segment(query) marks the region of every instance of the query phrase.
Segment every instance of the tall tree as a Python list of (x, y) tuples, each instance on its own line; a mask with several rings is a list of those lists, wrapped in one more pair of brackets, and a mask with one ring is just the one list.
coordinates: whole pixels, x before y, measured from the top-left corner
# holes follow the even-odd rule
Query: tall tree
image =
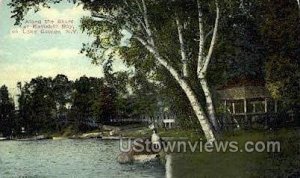
[[(218, 29), (219, 11), (218, 2), (214, 5), (216, 13), (215, 17), (210, 45), (205, 46), (205, 31), (204, 22), (205, 22), (203, 9), (211, 9), (206, 3), (194, 0), (178, 1), (152, 1), (148, 0), (136, 1), (131, 0), (95, 1), (80, 0), (79, 3), (83, 3), (84, 8), (92, 12), (92, 17), (86, 17), (82, 19), (82, 29), (91, 35), (95, 36), (95, 40), (92, 44), (83, 46), (83, 52), (95, 62), (100, 60), (104, 57), (110, 57), (120, 53), (120, 40), (122, 39), (124, 30), (130, 34), (131, 44), (137, 42), (144, 49), (139, 52), (147, 52), (155, 61), (156, 65), (164, 67), (171, 75), (184, 92), (189, 101), (192, 108), (201, 125), (205, 135), (208, 141), (215, 141), (215, 136), (211, 122), (217, 130), (217, 124), (214, 112), (210, 91), (207, 84), (206, 77), (207, 70), (216, 41), (217, 29)], [(13, 16), (16, 20), (17, 24), (23, 19), (25, 14), (28, 10), (33, 8), (38, 11), (40, 6), (39, 5), (47, 6), (51, 3), (61, 2), (52, 0), (49, 1), (43, 0), (35, 2), (19, 1), (13, 0), (10, 4), (14, 9)], [(195, 66), (192, 62), (196, 62), (198, 79), (199, 79), (206, 99), (206, 107), (200, 104), (199, 99), (189, 81), (187, 73), (188, 65)], [(175, 55), (172, 49), (168, 45), (165, 49), (166, 44), (163, 37), (173, 32), (173, 28), (168, 29), (172, 31), (163, 31), (166, 26), (162, 23), (171, 22), (177, 23), (177, 29), (175, 35), (178, 41), (179, 56)], [(191, 54), (192, 57), (188, 57), (187, 50), (192, 54), (195, 50), (187, 49), (188, 45), (187, 41), (191, 43), (195, 39), (199, 39), (199, 44), (198, 55)], [(183, 33), (188, 33), (187, 28), (194, 33), (194, 29), (199, 29), (196, 33), (187, 40), (184, 37)], [(199, 23), (194, 24), (195, 20)], [(182, 31), (186, 28), (186, 32)], [(184, 9), (184, 12), (180, 11)]]
[(92, 117), (92, 105), (94, 100), (94, 96), (92, 92), (91, 91), (93, 88), (89, 78), (85, 76), (78, 78), (74, 83), (74, 88), (73, 99), (71, 110), (71, 117), (75, 120), (75, 124), (78, 128), (79, 129), (84, 129), (80, 127), (82, 127), (85, 120)]
[[(260, 21), (261, 18), (257, 18), (256, 14), (263, 10), (261, 5), (257, 0), (256, 2), (245, 0), (241, 1), (239, 0), (231, 1), (224, 5), (231, 6), (223, 10), (221, 13), (228, 17), (221, 20), (221, 26), (219, 29), (220, 33), (219, 34), (220, 42), (215, 52), (215, 59), (212, 65), (214, 69), (211, 69), (212, 72), (217, 72), (218, 68), (223, 68), (223, 75), (208, 75), (211, 77), (219, 77), (212, 80), (215, 83), (224, 85), (229, 80), (238, 78), (239, 79), (247, 78), (264, 79), (264, 66), (267, 50), (264, 44), (262, 35), (261, 35), (259, 27), (261, 26)], [(221, 79), (222, 81), (216, 82)]]
[(58, 113), (61, 113), (67, 110), (66, 105), (71, 102), (72, 84), (71, 80), (70, 82), (67, 76), (63, 75), (59, 74), (61, 75), (57, 75), (52, 81), (52, 86), (54, 95), (54, 99), (56, 103), (56, 106)]
[(17, 87), (21, 89), (21, 93), (19, 96), (19, 111), (21, 119), (20, 126), (25, 128), (29, 133), (33, 133), (43, 131), (51, 131), (55, 129), (56, 121), (56, 104), (54, 99), (54, 95), (52, 85), (52, 78), (46, 78), (41, 76), (33, 79), (29, 83), (25, 83), (23, 87), (20, 82)]
[(26, 82), (23, 86), (21, 82), (18, 82), (17, 86), (19, 90), (20, 94), (18, 95), (18, 99), (19, 115), (18, 132), (21, 131), (21, 127), (25, 127), (27, 129), (30, 127), (31, 123), (31, 117), (32, 109), (30, 105), (31, 99), (31, 94), (29, 88), (30, 87), (29, 83)]
[(32, 123), (31, 131), (36, 132), (42, 131), (53, 130), (55, 126), (56, 112), (56, 104), (54, 99), (54, 95), (52, 85), (52, 78), (38, 77), (33, 79), (30, 82), (30, 88), (32, 99), (31, 97), (30, 108), (31, 106), (33, 112), (32, 115)]
[(134, 101), (134, 114), (138, 117), (154, 117), (157, 112), (158, 112), (159, 94), (158, 86), (154, 83), (149, 81), (145, 73), (141, 69), (137, 69), (134, 76), (130, 78), (130, 85), (132, 88), (132, 94)]
[(14, 109), (15, 111), (13, 100), (9, 96), (8, 88), (4, 85), (0, 87), (0, 133), (1, 133), (7, 136), (12, 134), (13, 129), (14, 131), (15, 124), (15, 120), (14, 114), (15, 116)]
[(204, 23), (202, 7), (202, 2), (199, 0), (197, 0), (199, 28), (199, 52), (198, 56), (197, 75), (205, 95), (207, 111), (211, 121), (216, 130), (219, 130), (218, 125), (214, 107), (212, 97), (212, 95), (209, 88), (206, 76), (207, 74), (208, 66), (211, 60), (211, 58), (216, 42), (217, 35), (219, 22), (220, 15), (220, 11), (218, 1), (216, 0), (216, 14), (215, 23), (212, 32), (212, 36), (209, 48), (207, 54), (204, 53), (205, 41), (205, 37), (206, 35), (204, 29)]

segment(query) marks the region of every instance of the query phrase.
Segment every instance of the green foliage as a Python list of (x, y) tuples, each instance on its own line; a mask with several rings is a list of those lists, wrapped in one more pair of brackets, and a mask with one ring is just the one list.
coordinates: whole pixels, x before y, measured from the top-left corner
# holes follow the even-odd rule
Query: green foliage
[[(96, 1), (81, 0), (76, 2), (83, 4), (85, 9), (91, 11), (93, 17), (83, 17), (81, 20), (81, 27), (82, 31), (95, 38), (91, 43), (84, 44), (81, 53), (92, 59), (92, 63), (97, 64), (104, 64), (107, 85), (113, 90), (120, 91), (118, 87), (114, 85), (116, 77), (109, 70), (111, 61), (117, 58), (123, 59), (127, 65), (132, 66), (136, 69), (134, 76), (140, 84), (133, 86), (133, 90), (134, 94), (129, 101), (131, 107), (132, 106), (133, 113), (143, 113), (147, 115), (154, 115), (158, 113), (157, 104), (159, 102), (169, 106), (185, 118), (195, 117), (190, 107), (186, 108), (190, 105), (185, 95), (168, 71), (160, 66), (151, 54), (139, 43), (135, 39), (130, 37), (137, 35), (143, 37), (147, 37), (148, 33), (143, 27), (136, 22), (140, 20), (146, 25), (144, 20), (142, 20), (144, 15), (142, 11), (143, 7), (142, 2), (133, 0), (125, 1), (120, 0), (106, 1), (102, 0)], [(184, 35), (189, 61), (189, 68), (191, 76), (190, 83), (199, 97), (202, 97), (202, 92), (197, 81), (195, 65), (198, 53), (198, 47), (197, 43), (198, 35), (198, 18), (197, 1), (183, 0), (169, 1), (159, 0), (157, 1), (145, 0), (147, 7), (147, 14), (151, 23), (150, 27), (153, 32), (153, 37), (158, 50), (171, 66), (180, 71), (182, 66), (179, 48), (179, 42), (176, 22), (174, 17), (178, 16), (181, 22), (184, 26)], [(215, 12), (215, 6), (214, 1), (203, 1), (204, 21), (208, 24), (214, 24)], [(17, 7), (17, 3), (14, 1), (10, 4), (14, 11), (14, 17), (17, 22), (21, 21), (27, 12)], [(122, 97), (117, 96), (118, 103), (120, 103), (120, 108), (125, 108), (122, 106), (127, 101), (123, 101)], [(43, 4), (50, 5), (55, 2), (45, 0), (34, 4)], [(125, 45), (120, 44), (123, 38), (127, 38), (131, 41)], [(208, 32), (213, 26), (207, 25), (204, 30)], [(29, 10), (33, 5), (24, 3), (23, 4)], [(93, 107), (101, 107), (101, 101)], [(113, 92), (108, 92), (114, 97)], [(143, 73), (143, 79), (139, 74)], [(109, 98), (103, 97), (108, 100), (109, 104)], [(135, 104), (131, 103), (136, 100)]]
[[(124, 72), (112, 72), (111, 63), (107, 63), (104, 67), (105, 77), (101, 78), (88, 77), (84, 76), (73, 82), (63, 75), (57, 75), (53, 80), (52, 78), (38, 77), (33, 79), (28, 83), (22, 84), (18, 82), (18, 87), (20, 91), (20, 95), (18, 96), (19, 108), (18, 122), (14, 121), (16, 130), (20, 133), (21, 127), (25, 127), (28, 134), (34, 134), (37, 132), (59, 132), (64, 129), (71, 126), (77, 131), (86, 131), (94, 128), (89, 123), (93, 122), (105, 124), (109, 124), (112, 119), (142, 118), (144, 115), (153, 116), (157, 110), (158, 104), (155, 87), (146, 81), (138, 86), (134, 85), (131, 81), (137, 81), (136, 77), (129, 77), (128, 73)], [(4, 128), (11, 129), (14, 127), (6, 124)], [(8, 97), (8, 93), (5, 93), (5, 86), (2, 94)], [(4, 114), (6, 112), (0, 112)]]
[(267, 74), (266, 76), (267, 80), (267, 85), (272, 97), (278, 100), (283, 101), (284, 105), (285, 108), (290, 109), (297, 109), (294, 107), (297, 107), (300, 101), (299, 90), (300, 90), (299, 83), (300, 77), (299, 64), (294, 60), (287, 58), (275, 56), (270, 56), (268, 62), (266, 66)]
[(137, 70), (134, 76), (130, 79), (130, 84), (132, 88), (133, 96), (132, 98), (133, 102), (133, 114), (136, 115), (152, 116), (152, 117), (156, 115), (159, 109), (159, 97), (158, 88), (156, 84), (149, 81), (146, 74), (141, 70)]
[(72, 90), (72, 82), (68, 80), (67, 76), (63, 75), (57, 75), (52, 81), (52, 85), (54, 96), (54, 100), (55, 100), (58, 112), (64, 112), (66, 109), (66, 104), (70, 102), (71, 98)]
[(16, 124), (15, 112), (14, 114), (15, 108), (14, 103), (12, 99), (9, 96), (8, 88), (4, 85), (0, 87), (0, 134), (7, 136), (11, 135), (13, 130), (14, 130)]
[[(93, 37), (93, 41), (83, 45), (81, 52), (91, 59), (93, 64), (100, 64), (104, 66), (105, 76), (104, 84), (95, 84), (86, 77), (75, 82), (75, 91), (73, 95), (73, 101), (77, 105), (72, 108), (81, 113), (85, 113), (89, 116), (94, 116), (100, 121), (102, 117), (115, 116), (121, 114), (123, 118), (136, 113), (141, 114), (153, 115), (157, 109), (157, 103), (161, 102), (175, 112), (178, 118), (187, 119), (182, 125), (194, 125), (194, 114), (184, 93), (167, 70), (161, 67), (150, 53), (131, 36), (140, 36), (146, 39), (149, 35), (147, 31), (134, 20), (141, 20), (146, 25), (143, 20), (142, 5), (141, 1), (125, 0), (97, 0), (93, 1), (87, 0), (73, 0), (72, 3), (83, 4), (84, 8), (92, 13), (92, 17), (82, 17), (81, 22), (82, 31)], [(275, 98), (281, 99), (289, 107), (295, 107), (299, 102), (299, 42), (299, 16), (296, 1), (241, 0), (224, 0), (219, 2), (221, 9), (221, 16), (218, 35), (218, 42), (210, 63), (207, 77), (212, 88), (224, 84), (232, 78), (258, 78), (266, 81), (269, 89)], [(153, 37), (158, 51), (170, 65), (178, 71), (181, 71), (182, 65), (179, 48), (179, 43), (175, 18), (178, 17), (183, 26), (183, 33), (188, 60), (188, 68), (190, 76), (187, 80), (203, 105), (205, 105), (203, 94), (196, 75), (199, 36), (198, 21), (197, 0), (177, 0), (173, 1), (159, 0), (145, 0)], [(20, 24), (27, 12), (31, 9), (38, 11), (41, 6), (48, 7), (63, 0), (54, 0), (22, 1), (12, 0), (10, 4), (16, 24)], [(215, 18), (215, 1), (211, 0), (201, 1), (205, 25), (204, 31), (207, 36), (204, 40), (209, 41)], [(112, 70), (112, 61), (117, 58), (124, 60), (127, 65), (135, 68), (131, 82), (133, 95), (128, 95), (127, 87), (128, 73), (115, 74)], [(130, 42), (126, 44), (120, 43), (125, 37)], [(60, 104), (65, 103), (67, 99), (61, 99)], [(25, 87), (24, 91), (30, 91), (30, 87)], [(93, 88), (102, 88), (102, 89), (95, 92)], [(108, 112), (100, 110), (105, 107)], [(30, 96), (23, 95), (23, 99)], [(205, 45), (206, 51), (209, 46)]]
[(285, 109), (287, 110), (291, 109), (295, 111), (299, 110), (300, 94), (300, 72), (299, 67), (300, 63), (299, 57), (300, 53), (299, 49), (300, 43), (299, 37), (300, 29), (300, 22), (299, 10), (297, 7), (296, 1), (277, 1), (266, 2), (264, 7), (261, 31), (264, 41), (264, 43), (267, 48), (266, 77), (267, 85), (273, 97), (282, 102)]
[(33, 133), (41, 131), (51, 130), (55, 126), (56, 104), (54, 99), (54, 95), (52, 85), (52, 79), (50, 78), (39, 77), (32, 79), (29, 83), (25, 83), (23, 87), (20, 82), (19, 85), (20, 93), (19, 100), (19, 106), (20, 120), (19, 131), (21, 127), (25, 127), (27, 131)]

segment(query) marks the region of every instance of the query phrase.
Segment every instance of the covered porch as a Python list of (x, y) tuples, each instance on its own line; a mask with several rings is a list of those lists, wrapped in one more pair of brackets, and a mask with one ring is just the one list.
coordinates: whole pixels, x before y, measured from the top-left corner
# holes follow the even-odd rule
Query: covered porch
[(277, 101), (272, 99), (270, 95), (264, 86), (235, 86), (217, 90), (222, 103), (223, 109), (225, 114), (230, 117), (237, 126), (237, 127), (244, 126), (248, 127), (252, 127), (253, 123), (260, 123), (266, 126), (278, 111), (278, 105)]

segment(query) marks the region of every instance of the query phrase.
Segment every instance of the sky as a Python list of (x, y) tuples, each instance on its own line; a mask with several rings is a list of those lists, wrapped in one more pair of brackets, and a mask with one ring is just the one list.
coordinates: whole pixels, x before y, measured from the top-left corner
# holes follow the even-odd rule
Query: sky
[[(29, 79), (39, 76), (50, 77), (54, 77), (58, 74), (65, 74), (68, 78), (73, 80), (84, 75), (94, 77), (102, 77), (103, 75), (102, 67), (91, 64), (91, 60), (83, 55), (79, 53), (83, 43), (90, 42), (92, 41), (92, 37), (90, 37), (79, 30), (79, 22), (81, 17), (90, 15), (90, 13), (82, 9), (82, 6), (76, 6), (70, 3), (63, 3), (53, 6), (49, 9), (45, 8), (35, 14), (32, 10), (27, 14), (23, 23), (23, 26), (14, 26), (14, 19), (10, 18), (11, 14), (11, 10), (7, 5), (4, 0), (0, 0), (0, 86), (7, 85), (13, 97), (18, 93), (16, 86), (17, 82), (31, 81)], [(64, 33), (60, 34), (24, 34), (22, 28), (27, 25), (25, 21), (37, 21), (52, 20), (56, 23), (58, 19), (69, 20), (73, 20), (77, 32), (73, 34)], [(120, 60), (114, 63), (114, 70), (118, 71), (126, 69)], [(32, 30), (31, 28), (27, 28), (27, 30)]]

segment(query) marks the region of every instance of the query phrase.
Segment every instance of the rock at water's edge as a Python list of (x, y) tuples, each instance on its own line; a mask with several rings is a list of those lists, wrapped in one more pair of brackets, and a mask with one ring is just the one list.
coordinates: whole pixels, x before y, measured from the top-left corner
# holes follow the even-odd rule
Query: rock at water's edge
[(117, 160), (120, 164), (124, 164), (131, 163), (133, 162), (133, 158), (132, 154), (131, 154), (128, 152), (122, 152), (122, 153), (118, 155)]

